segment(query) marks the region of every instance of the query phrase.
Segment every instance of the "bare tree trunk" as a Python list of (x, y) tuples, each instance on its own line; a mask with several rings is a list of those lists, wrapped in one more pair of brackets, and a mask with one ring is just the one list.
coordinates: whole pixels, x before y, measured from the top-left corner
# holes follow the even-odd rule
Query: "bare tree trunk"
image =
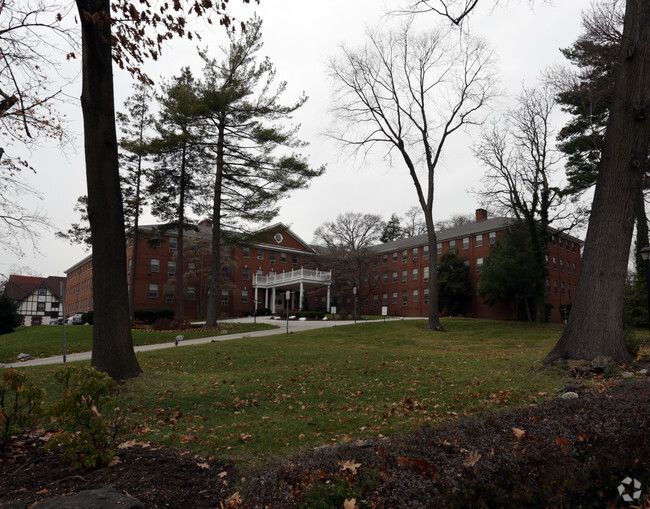
[(88, 198), (88, 213), (91, 230), (93, 262), (93, 300), (94, 320), (92, 358), (91, 365), (117, 379), (122, 379), (137, 376), (141, 371), (134, 353), (130, 327), (126, 270), (126, 249), (123, 211), (120, 186), (114, 103), (111, 49), (110, 6), (106, 0), (76, 0), (82, 28), (83, 53), (82, 62), (83, 84), (81, 100), (84, 122), (84, 142)]
[(643, 180), (643, 171), (650, 142), (650, 123), (648, 119), (650, 92), (650, 2), (646, 0), (627, 0), (623, 41), (615, 82), (615, 96), (608, 122), (587, 235), (580, 277), (567, 327), (558, 343), (545, 359), (546, 365), (561, 359), (592, 359), (599, 355), (610, 356), (619, 363), (630, 360), (623, 338), (623, 296), (629, 253), (638, 201), (637, 196)]
[(213, 198), (212, 229), (210, 277), (210, 281), (206, 314), (206, 327), (215, 327), (217, 324), (217, 315), (219, 300), (219, 283), (221, 271), (221, 199), (224, 159), (224, 128), (222, 123), (218, 127), (216, 171), (214, 193)]

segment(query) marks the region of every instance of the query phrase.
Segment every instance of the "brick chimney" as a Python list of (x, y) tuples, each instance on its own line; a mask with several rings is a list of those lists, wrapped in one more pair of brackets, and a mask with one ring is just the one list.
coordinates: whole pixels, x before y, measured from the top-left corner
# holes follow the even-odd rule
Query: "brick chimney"
[(483, 221), (488, 219), (488, 214), (487, 210), (479, 208), (480, 209), (476, 209), (476, 222), (478, 222)]

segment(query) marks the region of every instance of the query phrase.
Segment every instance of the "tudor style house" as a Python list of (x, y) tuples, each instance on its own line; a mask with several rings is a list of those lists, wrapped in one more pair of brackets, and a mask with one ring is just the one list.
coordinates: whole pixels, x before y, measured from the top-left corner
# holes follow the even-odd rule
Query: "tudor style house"
[[(337, 289), (336, 275), (323, 266), (316, 250), (285, 225), (275, 224), (237, 242), (223, 247), (221, 257), (219, 314), (222, 318), (248, 315), (263, 307), (274, 313), (281, 309), (300, 310), (305, 304), (311, 309), (329, 309), (336, 304), (338, 312), (353, 313), (354, 297), (348, 289), (343, 291)], [(178, 266), (176, 231), (162, 231), (160, 225), (140, 226), (137, 261), (133, 263), (133, 238), (127, 240), (128, 272), (135, 271), (135, 309), (157, 307), (175, 307), (175, 282), (180, 273), (184, 279), (185, 316), (189, 319), (204, 318), (209, 282), (211, 223), (205, 220), (193, 231), (185, 232), (183, 267)], [(380, 314), (385, 306), (389, 316), (426, 316), (428, 311), (428, 260), (430, 255), (426, 234), (378, 245), (372, 249), (375, 276), (357, 296), (359, 309), (362, 314)], [(476, 290), (482, 266), (491, 245), (513, 225), (510, 218), (488, 218), (487, 211), (478, 208), (475, 222), (438, 232), (437, 258), (447, 251), (456, 251), (469, 267), (473, 294), (466, 306), (465, 316), (498, 319), (511, 319), (513, 310), (504, 305), (489, 306)], [(582, 243), (579, 239), (553, 230), (548, 250), (548, 274), (546, 297), (551, 309), (550, 321), (562, 322), (561, 306), (570, 303), (577, 284), (580, 268)], [(66, 271), (68, 282), (66, 315), (92, 310), (92, 258), (87, 257)]]
[(56, 324), (57, 320), (65, 317), (62, 303), (64, 287), (66, 277), (51, 276), (46, 278), (16, 275), (10, 275), (4, 289), (4, 293), (19, 303), (18, 313), (22, 316), (22, 325), (27, 326)]

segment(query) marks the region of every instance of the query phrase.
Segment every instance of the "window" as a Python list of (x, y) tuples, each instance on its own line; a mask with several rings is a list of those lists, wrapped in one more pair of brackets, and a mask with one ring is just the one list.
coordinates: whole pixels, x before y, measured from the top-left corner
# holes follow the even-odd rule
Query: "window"
[(45, 296), (47, 293), (46, 288), (40, 287), (42, 288), (38, 288), (38, 295), (41, 296)]
[(424, 260), (428, 260), (429, 258), (429, 247), (430, 246), (427, 245), (423, 246), (423, 258)]
[(424, 305), (429, 303), (429, 288), (425, 288), (423, 292)]
[(244, 303), (248, 303), (248, 290), (246, 289), (242, 289), (241, 294), (241, 302)]
[(373, 308), (376, 309), (378, 308), (378, 296), (379, 295), (375, 294), (373, 296)]
[(160, 260), (158, 259), (152, 258), (150, 261), (150, 272), (159, 272), (159, 270)]
[(37, 302), (37, 312), (45, 312), (45, 302)]
[(292, 254), (292, 267), (294, 267), (294, 268), (298, 266), (298, 255), (296, 254)]
[(552, 234), (551, 239), (552, 243), (554, 246), (557, 245), (557, 240), (554, 234), (553, 236)]
[(249, 272), (248, 267), (244, 267), (241, 271), (241, 277), (244, 281), (248, 281), (250, 270)]
[(396, 262), (397, 260), (397, 252), (393, 252), (392, 255), (392, 262)]
[(196, 264), (193, 262), (189, 262), (188, 265), (188, 270), (191, 271), (195, 271), (196, 269)]
[(557, 296), (558, 290), (558, 282), (556, 279), (554, 282), (554, 292)]
[(489, 235), (489, 245), (493, 245), (496, 241), (496, 232), (490, 232)]
[(384, 264), (387, 263), (388, 259), (388, 255), (387, 254), (383, 254), (382, 259), (382, 261)]
[(195, 288), (193, 287), (187, 287), (187, 300), (196, 300), (196, 295)]
[(276, 254), (274, 251), (270, 251), (269, 254), (269, 260), (270, 264), (275, 264), (276, 260)]
[(554, 270), (557, 270), (557, 261), (556, 257), (553, 257), (552, 259), (552, 263), (553, 265), (552, 266)]
[(258, 249), (257, 254), (257, 259), (259, 260), (263, 260), (264, 258), (264, 251), (262, 249)]
[(451, 252), (455, 252), (455, 240), (450, 240), (449, 243), (449, 251)]
[(378, 275), (374, 275), (373, 278), (373, 288), (377, 288), (379, 279)]
[(250, 248), (248, 247), (244, 247), (243, 250), (243, 257), (246, 258), (250, 258)]
[(549, 279), (546, 279), (546, 296), (550, 296), (551, 292), (550, 281)]
[(407, 284), (408, 273), (409, 272), (405, 270), (403, 271), (402, 272), (402, 284)]
[(545, 255), (545, 264), (548, 269), (550, 267), (549, 260), (549, 255)]
[(403, 292), (402, 290), (402, 305), (405, 306), (408, 304), (408, 293), (405, 289)]
[(222, 290), (221, 297), (221, 304), (223, 305), (227, 305), (229, 301), (229, 294), (228, 290)]
[(177, 238), (175, 237), (169, 237), (169, 252), (173, 253), (176, 252), (177, 248)]
[(286, 252), (282, 252), (281, 251), (280, 256), (281, 263), (286, 263), (287, 261), (287, 254)]
[(403, 250), (402, 253), (402, 262), (403, 264), (407, 263), (408, 251), (409, 250)]
[(565, 295), (565, 284), (563, 281), (561, 284), (561, 295)]
[(310, 266), (310, 259), (309, 257), (305, 257), (304, 260), (304, 266)]
[(258, 268), (256, 272), (256, 275), (261, 276), (263, 275), (263, 272), (261, 268)]
[(414, 261), (418, 259), (419, 251), (418, 247), (414, 247), (412, 251), (412, 256)]
[(483, 258), (477, 258), (476, 263), (476, 271), (479, 272), (482, 270), (483, 262)]
[(571, 297), (571, 284), (569, 283), (567, 283), (567, 288), (568, 296)]
[(425, 282), (429, 281), (429, 267), (424, 267), (423, 270), (423, 281)]
[(563, 272), (564, 270), (564, 264), (563, 259), (560, 259), (560, 272)]
[(388, 294), (385, 294), (385, 292), (382, 296), (382, 306), (387, 306), (388, 304)]
[(149, 285), (149, 293), (148, 297), (151, 298), (155, 299), (158, 298), (158, 284), (153, 283)]
[(363, 280), (364, 287), (368, 287), (369, 285), (369, 281), (368, 277), (364, 277), (364, 282)]
[(418, 272), (418, 268), (413, 268), (412, 271), (412, 279), (413, 281), (417, 281), (419, 276)]
[(479, 234), (475, 236), (475, 246), (478, 247), (482, 247), (483, 243), (483, 234)]
[(369, 304), (368, 297), (365, 297), (363, 300), (363, 307), (367, 308)]
[(392, 277), (392, 281), (393, 283), (397, 283), (398, 275), (397, 271), (394, 271)]
[(387, 284), (388, 282), (388, 273), (383, 273), (382, 278), (382, 282), (383, 284)]
[(573, 273), (574, 275), (577, 274), (576, 270), (576, 266), (575, 262), (573, 263), (572, 264)]
[(176, 273), (176, 262), (173, 260), (171, 260), (167, 262), (167, 271), (168, 277), (173, 277)]
[(412, 292), (412, 301), (413, 303), (417, 303), (419, 300), (419, 293), (418, 289), (414, 289)]
[(442, 252), (442, 243), (437, 243), (437, 253), (439, 256)]
[(228, 281), (230, 278), (230, 268), (226, 266), (222, 268), (222, 277), (223, 281)]
[(397, 305), (398, 301), (398, 294), (397, 292), (393, 292), (392, 297), (392, 304)]
[(173, 287), (171, 288), (167, 288), (165, 294), (165, 302), (168, 303), (172, 303), (174, 300), (174, 289)]
[(562, 248), (563, 246), (563, 238), (560, 237), (559, 240), (559, 247)]
[(470, 261), (468, 260), (464, 260), (463, 264), (464, 266), (469, 268), (470, 266)]
[(575, 243), (573, 242), (571, 242), (571, 251), (574, 252), (575, 252)]
[(469, 237), (464, 237), (462, 240), (462, 248), (465, 249), (469, 249)]
[(225, 246), (224, 249), (224, 256), (226, 257), (230, 257), (231, 255), (231, 246)]

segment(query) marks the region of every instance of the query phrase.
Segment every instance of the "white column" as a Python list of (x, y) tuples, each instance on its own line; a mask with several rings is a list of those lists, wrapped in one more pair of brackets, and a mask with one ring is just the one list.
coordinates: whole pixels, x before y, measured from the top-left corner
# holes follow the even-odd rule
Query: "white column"
[(269, 309), (269, 291), (268, 286), (265, 290), (265, 308), (268, 309)]
[(274, 315), (276, 311), (276, 290), (274, 286), (272, 289), (271, 296), (272, 300), (271, 307), (271, 311)]
[(254, 289), (254, 307), (255, 315), (258, 307), (258, 289), (256, 286)]
[(300, 286), (300, 290), (299, 311), (302, 311), (303, 297), (304, 291), (303, 284), (301, 281)]
[(331, 310), (330, 301), (330, 285), (327, 285), (327, 300), (326, 307), (328, 314)]

